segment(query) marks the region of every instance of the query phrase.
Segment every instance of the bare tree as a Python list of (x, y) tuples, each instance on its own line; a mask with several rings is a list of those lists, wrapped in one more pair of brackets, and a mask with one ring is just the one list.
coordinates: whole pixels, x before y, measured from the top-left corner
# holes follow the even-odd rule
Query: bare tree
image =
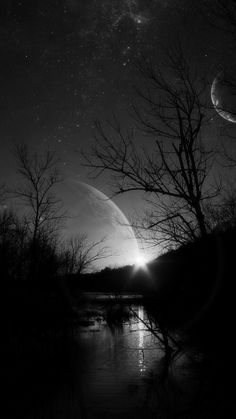
[[(54, 194), (54, 187), (61, 179), (58, 168), (58, 160), (53, 152), (48, 150), (41, 155), (36, 153), (32, 154), (28, 150), (27, 146), (23, 144), (15, 147), (14, 153), (18, 164), (18, 172), (22, 179), (22, 184), (14, 189), (13, 195), (20, 200), (24, 207), (25, 213), (25, 223), (26, 221), (29, 236), (28, 247), (28, 253), (29, 267), (27, 275), (31, 278), (37, 278), (45, 276), (45, 269), (48, 269), (47, 275), (50, 275), (50, 262), (46, 267), (46, 259), (56, 260), (56, 239), (58, 231), (62, 226), (62, 222), (65, 217), (61, 202)], [(43, 274), (41, 267), (45, 268)]]
[(63, 261), (64, 269), (67, 274), (79, 274), (91, 270), (91, 269), (97, 261), (107, 258), (109, 255), (108, 248), (104, 244), (105, 239), (103, 238), (100, 240), (92, 242), (89, 242), (86, 234), (81, 234), (76, 236), (72, 237), (66, 242), (62, 257)]
[(64, 217), (65, 217), (65, 213), (62, 208), (61, 201), (57, 198), (53, 192), (55, 185), (61, 181), (61, 179), (58, 168), (58, 160), (53, 152), (48, 150), (42, 155), (35, 154), (31, 155), (26, 145), (21, 145), (15, 147), (15, 155), (18, 166), (18, 172), (24, 182), (23, 186), (17, 187), (14, 191), (14, 195), (22, 201), (25, 206), (29, 209), (29, 213), (27, 215), (28, 221), (28, 225), (31, 231), (33, 243), (43, 232), (49, 236), (56, 232), (60, 227)]
[(207, 149), (207, 141), (202, 136), (202, 131), (209, 118), (209, 111), (206, 106), (205, 99), (206, 84), (192, 71), (181, 50), (168, 53), (166, 62), (162, 65), (155, 65), (149, 61), (143, 60), (138, 69), (142, 77), (142, 88), (138, 88), (138, 97), (141, 102), (133, 107), (133, 115), (142, 135), (150, 136), (152, 141), (147, 150), (138, 148), (135, 144), (135, 137), (134, 132), (126, 133), (121, 127), (117, 118), (113, 117), (113, 122), (107, 125), (97, 121), (97, 129), (96, 142), (91, 151), (85, 154), (86, 164), (92, 169), (95, 176), (99, 175), (105, 171), (113, 175), (114, 194), (136, 191), (145, 191), (151, 209), (146, 212), (141, 227), (153, 231), (157, 241), (165, 244), (182, 243), (207, 234), (207, 225), (204, 212), (204, 203), (216, 197), (220, 189), (211, 185), (209, 179), (214, 157), (213, 151)]
[(227, 190), (225, 194), (217, 204), (218, 205), (212, 205), (206, 206), (207, 218), (209, 223), (212, 230), (222, 231), (231, 229), (236, 227), (236, 190), (232, 188)]
[(13, 211), (5, 208), (4, 210), (0, 212), (0, 267), (1, 275), (4, 279), (8, 278), (15, 279), (19, 279), (25, 277), (25, 273), (27, 268), (27, 262), (26, 258), (28, 241), (28, 236), (27, 225), (24, 219), (20, 219)]

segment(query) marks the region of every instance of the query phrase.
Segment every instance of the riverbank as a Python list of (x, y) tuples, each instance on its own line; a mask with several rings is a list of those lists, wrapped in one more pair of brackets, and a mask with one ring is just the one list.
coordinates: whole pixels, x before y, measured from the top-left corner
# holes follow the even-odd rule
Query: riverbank
[[(135, 360), (139, 374), (146, 370), (145, 363), (153, 349), (153, 363), (145, 382), (149, 386), (148, 397), (151, 404), (150, 415), (160, 414), (164, 418), (223, 418), (226, 411), (228, 416), (234, 411), (234, 396), (231, 381), (234, 350), (232, 335), (235, 314), (234, 287), (235, 229), (227, 232), (211, 236), (162, 256), (148, 266), (149, 276), (142, 276), (142, 281), (149, 281), (142, 294), (121, 291), (85, 293), (77, 281), (56, 278), (50, 281), (7, 281), (2, 285), (1, 302), (5, 318), (2, 330), (1, 356), (4, 361), (3, 374), (7, 396), (5, 400), (9, 418), (21, 418), (23, 411), (26, 419), (72, 417), (85, 417), (82, 378), (90, 390), (92, 400), (94, 373), (82, 372), (83, 366), (98, 361), (95, 371), (100, 378), (96, 381), (98, 388), (104, 377), (101, 372), (115, 359), (118, 371), (125, 371), (121, 383), (128, 373), (127, 362), (129, 350)], [(161, 330), (175, 338), (180, 345), (180, 350), (174, 357), (166, 359), (162, 343), (154, 336), (160, 325)], [(177, 401), (179, 392), (188, 393), (188, 386), (196, 390), (196, 399), (189, 398), (188, 408), (180, 412)], [(130, 308), (134, 305), (142, 307), (148, 318), (143, 322), (142, 310), (134, 316), (130, 315)], [(67, 387), (76, 387), (80, 380), (79, 392), (75, 398)], [(146, 335), (152, 338), (153, 348), (148, 347)], [(187, 356), (184, 369), (177, 364)], [(136, 394), (137, 388), (130, 384), (129, 388), (132, 394)], [(106, 348), (106, 360), (99, 358)], [(180, 367), (182, 379), (175, 376)], [(42, 412), (41, 406), (45, 406), (46, 411)], [(126, 337), (131, 340), (128, 347)], [(141, 397), (147, 404), (146, 396)], [(103, 401), (106, 407), (106, 395)], [(116, 377), (116, 368), (113, 372)]]

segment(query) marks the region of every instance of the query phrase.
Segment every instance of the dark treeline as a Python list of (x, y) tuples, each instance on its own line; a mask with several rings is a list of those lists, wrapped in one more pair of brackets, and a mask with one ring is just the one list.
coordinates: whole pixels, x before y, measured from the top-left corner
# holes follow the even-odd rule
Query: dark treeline
[(161, 323), (166, 325), (170, 330), (181, 330), (185, 339), (204, 348), (211, 346), (211, 350), (225, 346), (225, 338), (222, 338), (221, 333), (226, 337), (231, 330), (234, 316), (234, 285), (236, 229), (232, 228), (225, 231), (213, 233), (193, 243), (182, 246), (176, 250), (168, 252), (156, 260), (150, 267), (152, 274), (155, 278), (154, 286), (151, 295), (147, 294), (151, 308)]
[[(158, 334), (164, 342), (166, 351), (169, 355), (167, 368), (171, 357), (174, 337), (174, 347), (184, 352), (194, 348), (204, 354), (205, 365), (204, 370), (208, 401), (217, 397), (224, 409), (231, 409), (232, 395), (229, 378), (234, 354), (234, 348), (231, 340), (234, 327), (235, 307), (234, 287), (236, 230), (235, 223), (235, 201), (231, 199), (226, 201), (217, 210), (211, 213), (211, 218), (214, 229), (209, 233), (165, 253), (148, 264), (147, 270), (137, 269), (132, 266), (116, 268), (106, 268), (98, 272), (90, 271), (93, 262), (104, 256), (106, 251), (101, 240), (101, 250), (97, 250), (97, 243), (87, 243), (85, 235), (63, 242), (59, 241), (60, 236), (42, 225), (37, 230), (37, 234), (33, 234), (34, 220), (18, 214), (11, 209), (3, 207), (0, 216), (0, 253), (1, 305), (6, 319), (1, 330), (3, 341), (1, 353), (5, 361), (3, 372), (8, 394), (8, 417), (21, 417), (22, 412), (33, 412), (41, 402), (46, 403), (63, 383), (65, 371), (70, 371), (73, 379), (73, 334), (76, 327), (87, 323), (82, 312), (83, 302), (83, 291), (104, 292), (113, 294), (126, 293), (142, 294), (144, 303), (149, 317), (154, 322), (150, 332)], [(111, 327), (122, 319), (127, 319), (127, 312), (117, 308), (114, 316), (114, 310), (107, 311), (107, 323)], [(42, 399), (40, 385), (48, 377)], [(220, 417), (222, 411), (216, 412), (207, 417)], [(12, 404), (11, 399), (18, 402)]]
[[(42, 316), (42, 310), (52, 312), (54, 307), (56, 312), (63, 312), (66, 306), (69, 311), (81, 291), (88, 291), (118, 293), (139, 293), (144, 295), (160, 321), (165, 323), (168, 328), (172, 329), (181, 327), (188, 331), (190, 337), (190, 329), (193, 337), (197, 338), (196, 331), (206, 324), (206, 319), (212, 323), (208, 325), (209, 330), (205, 340), (212, 341), (212, 337), (215, 333), (214, 327), (221, 323), (225, 328), (231, 317), (230, 312), (233, 308), (233, 290), (234, 254), (236, 235), (233, 218), (219, 225), (213, 232), (202, 238), (181, 246), (175, 250), (168, 251), (149, 264), (147, 271), (141, 269), (137, 270), (132, 266), (116, 268), (106, 268), (98, 272), (87, 272), (80, 267), (76, 251), (72, 254), (68, 248), (59, 249), (55, 236), (48, 237), (42, 233), (33, 240), (29, 226), (12, 211), (5, 209), (0, 215), (0, 272), (3, 294), (7, 310), (19, 315), (25, 311), (24, 316), (32, 319), (39, 312), (38, 317)], [(5, 293), (9, 293), (9, 297), (5, 299)]]
[(137, 270), (134, 266), (127, 266), (123, 267), (113, 268), (108, 267), (98, 272), (88, 273), (76, 275), (67, 276), (68, 285), (70, 283), (72, 288), (83, 291), (105, 292), (116, 293), (142, 293), (142, 294), (150, 288), (151, 284), (148, 280), (148, 276), (147, 272), (140, 270), (142, 269)]
[(235, 227), (219, 232), (215, 232), (204, 238), (168, 253), (159, 258), (157, 264), (153, 266), (155, 273), (155, 290), (149, 295), (146, 303), (148, 312), (169, 336), (174, 336), (177, 341), (177, 352), (188, 353), (194, 350), (202, 355), (202, 362), (196, 366), (201, 383), (197, 394), (194, 410), (196, 416), (185, 416), (189, 417), (202, 417), (203, 413), (208, 417), (221, 418), (227, 413), (230, 417), (234, 409), (234, 387), (231, 379), (234, 369), (234, 359), (235, 355), (233, 334), (235, 317), (235, 253), (236, 231)]
[(135, 272), (134, 267), (130, 266), (115, 269), (107, 268), (99, 272), (81, 275), (76, 275), (67, 277), (69, 287), (73, 293), (79, 290), (90, 291), (123, 293), (128, 292), (142, 294), (148, 309), (159, 322), (171, 331), (181, 331), (181, 338), (189, 345), (194, 345), (204, 350), (216, 351), (225, 349), (225, 340), (221, 335), (220, 331), (224, 331), (224, 336), (229, 336), (233, 326), (234, 312), (234, 284), (236, 228), (233, 227), (215, 231), (207, 236), (168, 252), (148, 264), (148, 271), (139, 270)]
[[(0, 270), (2, 294), (2, 306), (7, 320), (2, 330), (4, 340), (3, 355), (25, 363), (26, 353), (30, 349), (29, 364), (35, 365), (35, 353), (44, 364), (41, 354), (42, 341), (47, 343), (47, 356), (55, 357), (51, 347), (60, 348), (73, 333), (74, 327), (82, 321), (81, 306), (83, 291), (96, 291), (112, 293), (138, 293), (143, 295), (151, 326), (147, 327), (162, 343), (169, 367), (176, 354), (193, 348), (203, 353), (210, 373), (205, 372), (211, 382), (209, 398), (219, 396), (222, 391), (222, 385), (214, 390), (215, 371), (217, 366), (218, 382), (229, 384), (229, 374), (234, 354), (232, 340), (235, 312), (234, 278), (235, 274), (236, 206), (236, 192), (230, 181), (230, 170), (235, 171), (236, 158), (210, 150), (207, 140), (203, 142), (202, 135), (212, 113), (206, 101), (205, 90), (201, 79), (195, 77), (181, 50), (171, 56), (167, 67), (154, 66), (149, 62), (142, 62), (139, 70), (149, 85), (148, 90), (140, 93), (146, 105), (145, 110), (134, 107), (135, 120), (141, 125), (141, 132), (152, 136), (154, 149), (145, 154), (138, 148), (133, 137), (122, 129), (117, 119), (107, 126), (101, 122), (97, 123), (96, 147), (85, 156), (87, 163), (98, 175), (103, 172), (114, 175), (114, 194), (142, 191), (146, 195), (149, 211), (144, 213), (144, 218), (133, 223), (135, 228), (154, 245), (162, 246), (166, 253), (149, 263), (146, 270), (136, 270), (131, 266), (113, 269), (109, 267), (95, 273), (97, 261), (109, 256), (109, 249), (105, 248), (103, 239), (89, 244), (86, 233), (64, 240), (61, 232), (67, 216), (54, 192), (54, 186), (61, 180), (55, 155), (48, 151), (43, 155), (31, 154), (25, 145), (17, 147), (15, 151), (21, 184), (9, 190), (0, 186)], [(217, 166), (216, 155), (229, 172), (223, 189), (222, 182), (214, 181), (212, 168)], [(166, 76), (166, 67), (181, 81), (179, 86)], [(22, 211), (11, 210), (12, 198), (20, 203)], [(222, 406), (226, 407), (231, 395), (229, 387)], [(20, 384), (20, 378), (16, 387), (16, 395)], [(11, 368), (13, 376), (16, 368)]]

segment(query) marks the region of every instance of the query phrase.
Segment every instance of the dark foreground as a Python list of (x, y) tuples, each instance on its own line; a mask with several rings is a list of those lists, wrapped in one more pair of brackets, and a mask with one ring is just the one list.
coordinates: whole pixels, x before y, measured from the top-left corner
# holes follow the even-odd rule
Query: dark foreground
[[(118, 278), (118, 273), (105, 272), (104, 281), (113, 278), (116, 294), (105, 288), (106, 294), (97, 299), (83, 294), (76, 281), (69, 282), (57, 279), (49, 281), (5, 281), (2, 286), (1, 305), (4, 314), (2, 329), (1, 358), (2, 362), (1, 375), (4, 388), (4, 393), (1, 418), (56, 418), (118, 418), (122, 417), (145, 418), (216, 418), (235, 417), (234, 388), (233, 384), (235, 349), (234, 345), (235, 313), (235, 252), (236, 234), (234, 229), (167, 254), (149, 266), (150, 272), (149, 279), (139, 276), (139, 285), (128, 298), (124, 297), (126, 290), (119, 284), (127, 284), (127, 277)], [(97, 283), (96, 274), (90, 278), (93, 292)], [(146, 284), (140, 298), (141, 285)]]
[[(229, 377), (219, 368), (222, 364), (221, 359), (218, 368), (212, 368), (213, 364), (199, 350), (187, 349), (173, 355), (172, 360), (167, 359), (163, 346), (157, 338), (146, 326), (150, 320), (140, 300), (134, 301), (134, 296), (129, 296), (128, 301), (100, 296), (96, 299), (81, 298), (75, 311), (64, 301), (64, 314), (61, 300), (56, 313), (56, 299), (54, 294), (54, 301), (48, 301), (48, 307), (44, 306), (39, 316), (39, 306), (35, 303), (34, 309), (26, 306), (17, 314), (13, 309), (14, 317), (9, 317), (9, 336), (5, 335), (1, 345), (2, 377), (6, 393), (4, 401), (4, 418), (51, 418), (134, 418), (222, 418), (232, 413), (233, 396), (229, 382), (221, 379)], [(31, 309), (30, 317), (25, 310)]]

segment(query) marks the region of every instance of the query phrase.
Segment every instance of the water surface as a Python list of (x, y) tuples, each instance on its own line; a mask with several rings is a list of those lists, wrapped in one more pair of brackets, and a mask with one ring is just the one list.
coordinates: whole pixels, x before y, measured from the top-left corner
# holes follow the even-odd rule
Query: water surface
[[(167, 375), (164, 353), (157, 338), (146, 328), (143, 322), (147, 322), (147, 315), (141, 302), (134, 303), (132, 297), (130, 302), (123, 298), (121, 303), (118, 298), (109, 300), (110, 296), (96, 298), (93, 294), (92, 299), (86, 298), (79, 310), (79, 316), (81, 320), (73, 329), (73, 338), (60, 341), (64, 349), (60, 353), (60, 343), (56, 343), (55, 358), (53, 351), (48, 366), (44, 367), (44, 360), (48, 360), (48, 347), (41, 345), (32, 362), (32, 353), (28, 358), (23, 353), (25, 359), (31, 359), (28, 368), (33, 373), (29, 375), (32, 382), (26, 390), (22, 389), (25, 401), (17, 401), (24, 412), (25, 419), (45, 419), (116, 418), (133, 418), (137, 419), (162, 417), (166, 418), (175, 417), (176, 411), (186, 405), (186, 393), (188, 399), (192, 402), (192, 395), (195, 391), (195, 376), (190, 374), (189, 364), (185, 369), (183, 359), (177, 360)], [(127, 312), (131, 309), (134, 315), (120, 325), (113, 326), (106, 319), (110, 308), (115, 309), (124, 306)], [(40, 368), (36, 369), (35, 365), (37, 358), (41, 358)], [(26, 409), (30, 403), (33, 394), (32, 408)], [(26, 371), (25, 366), (20, 373), (24, 376)], [(45, 356), (40, 355), (45, 351)], [(171, 375), (172, 381), (168, 380)]]
[(78, 361), (77, 368), (78, 378), (78, 382), (84, 407), (87, 417), (112, 417), (116, 418), (125, 417), (133, 417), (137, 418), (145, 417), (147, 406), (147, 389), (148, 381), (151, 379), (155, 363), (162, 355), (157, 339), (147, 330), (141, 320), (145, 319), (145, 313), (143, 307), (141, 305), (132, 307), (137, 314), (140, 320), (136, 317), (125, 323), (122, 328), (109, 329), (105, 321), (94, 320), (94, 324), (84, 327), (80, 327), (77, 332), (76, 339), (84, 355), (83, 363)]

